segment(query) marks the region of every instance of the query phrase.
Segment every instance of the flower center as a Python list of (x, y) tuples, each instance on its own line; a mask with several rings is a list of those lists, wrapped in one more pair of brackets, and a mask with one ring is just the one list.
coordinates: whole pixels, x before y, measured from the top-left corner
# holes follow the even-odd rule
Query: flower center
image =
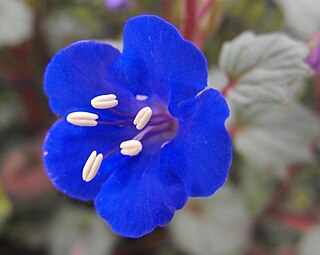
[[(91, 101), (92, 106), (97, 109), (106, 109), (110, 111), (114, 114), (119, 116), (124, 120), (113, 121), (100, 120), (98, 115), (90, 112), (73, 112), (67, 115), (66, 121), (74, 125), (92, 127), (98, 125), (109, 125), (122, 127), (127, 126), (131, 126), (140, 132), (130, 140), (124, 141), (119, 141), (119, 145), (104, 155), (101, 153), (97, 155), (97, 151), (93, 151), (89, 156), (83, 168), (82, 177), (84, 181), (89, 182), (95, 177), (103, 160), (115, 152), (119, 150), (122, 155), (129, 156), (136, 156), (145, 148), (148, 152), (155, 153), (171, 141), (175, 136), (178, 125), (178, 121), (170, 115), (166, 108), (160, 105), (156, 105), (144, 107), (134, 116), (116, 111), (113, 108), (119, 104), (116, 95), (111, 94), (94, 97)], [(139, 95), (138, 101), (145, 101), (148, 97)]]

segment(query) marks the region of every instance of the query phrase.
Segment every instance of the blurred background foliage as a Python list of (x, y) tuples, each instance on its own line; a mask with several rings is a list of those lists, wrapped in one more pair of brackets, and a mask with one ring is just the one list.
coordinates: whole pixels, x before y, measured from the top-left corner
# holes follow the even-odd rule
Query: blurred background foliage
[[(100, 0), (0, 0), (0, 218), (0, 254), (51, 254), (56, 255), (121, 254), (189, 254), (238, 255), (242, 254), (263, 255), (320, 255), (320, 161), (319, 144), (320, 76), (315, 66), (308, 67), (305, 60), (320, 41), (320, 0), (195, 0), (198, 9), (196, 16), (196, 29), (191, 34), (186, 32), (184, 21), (187, 15), (185, 4), (191, 1), (149, 0), (106, 1)], [(183, 210), (177, 212), (172, 223), (140, 239), (128, 239), (117, 236), (110, 231), (108, 225), (102, 222), (95, 213), (92, 204), (73, 200), (56, 191), (52, 186), (44, 171), (41, 158), (41, 147), (46, 131), (57, 118), (50, 111), (42, 86), (44, 70), (51, 57), (60, 49), (77, 40), (92, 39), (107, 41), (120, 48), (123, 25), (128, 18), (143, 13), (157, 14), (175, 25), (206, 54), (209, 65), (209, 86), (219, 89), (226, 96), (231, 108), (231, 117), (228, 124), (234, 143), (234, 159), (228, 183), (213, 197), (202, 199), (191, 199)], [(318, 63), (320, 69), (320, 53)]]

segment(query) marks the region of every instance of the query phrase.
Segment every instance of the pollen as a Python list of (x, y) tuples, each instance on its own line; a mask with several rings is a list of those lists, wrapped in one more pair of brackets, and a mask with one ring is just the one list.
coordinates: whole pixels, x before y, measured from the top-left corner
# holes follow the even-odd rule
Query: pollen
[(82, 176), (83, 180), (87, 182), (90, 182), (96, 175), (99, 169), (103, 159), (103, 154), (98, 154), (98, 156), (96, 151), (93, 151), (86, 162), (83, 169)]
[(129, 156), (134, 156), (140, 153), (142, 149), (142, 143), (140, 141), (136, 140), (127, 140), (129, 141), (125, 141), (120, 144), (121, 152), (121, 154)]
[(150, 107), (145, 107), (141, 109), (136, 116), (133, 122), (134, 125), (136, 125), (136, 128), (139, 130), (143, 129), (147, 124), (151, 118), (152, 116), (152, 111)]
[(95, 126), (99, 123), (95, 120), (98, 119), (98, 115), (92, 113), (86, 112), (73, 112), (69, 114), (68, 113), (66, 120), (70, 123), (77, 126)]
[(105, 109), (112, 108), (118, 105), (118, 100), (116, 100), (116, 95), (112, 94), (109, 94), (105, 95), (101, 95), (96, 97), (91, 100), (91, 104), (94, 108), (99, 109)]

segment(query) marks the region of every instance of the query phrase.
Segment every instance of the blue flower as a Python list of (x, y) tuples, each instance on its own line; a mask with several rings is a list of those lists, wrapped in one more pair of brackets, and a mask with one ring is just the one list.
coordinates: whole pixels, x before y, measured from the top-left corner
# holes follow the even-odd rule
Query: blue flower
[(143, 15), (128, 20), (124, 30), (124, 49), (122, 53), (106, 43), (93, 41), (83, 41), (72, 44), (58, 53), (48, 65), (45, 76), (44, 86), (52, 111), (61, 117), (49, 131), (44, 144), (44, 160), (48, 175), (57, 189), (72, 197), (87, 201), (94, 201), (97, 212), (110, 225), (114, 232), (127, 237), (139, 237), (148, 233), (158, 226), (164, 226), (172, 219), (174, 212), (184, 206), (188, 197), (209, 196), (222, 186), (227, 177), (232, 157), (231, 140), (224, 124), (229, 115), (229, 110), (225, 100), (218, 91), (211, 89), (205, 90), (207, 81), (207, 63), (202, 53), (191, 43), (183, 39), (179, 33), (173, 26), (156, 16)]

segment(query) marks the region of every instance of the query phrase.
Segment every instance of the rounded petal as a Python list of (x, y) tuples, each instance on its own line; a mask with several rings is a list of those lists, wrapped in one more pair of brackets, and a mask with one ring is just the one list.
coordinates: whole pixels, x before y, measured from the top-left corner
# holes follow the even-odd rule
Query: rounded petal
[(46, 170), (49, 177), (56, 188), (66, 194), (72, 197), (84, 200), (93, 200), (100, 190), (102, 184), (111, 173), (116, 166), (123, 158), (119, 152), (116, 152), (106, 159), (104, 159), (97, 174), (93, 180), (89, 182), (85, 182), (82, 178), (82, 171), (85, 164), (92, 151), (96, 150), (98, 155), (100, 153), (106, 154), (121, 143), (121, 141), (126, 140), (132, 136), (132, 129), (124, 128), (125, 132), (119, 128), (99, 125), (95, 127), (77, 127), (72, 125), (65, 121), (60, 120), (56, 122), (48, 133), (44, 144), (43, 155)]
[[(91, 41), (81, 41), (70, 45), (56, 54), (47, 67), (44, 80), (44, 89), (49, 98), (50, 105), (53, 112), (64, 117), (69, 113), (73, 111), (86, 111), (90, 112), (94, 110), (100, 115), (106, 116), (110, 111), (98, 110), (94, 109), (91, 105), (91, 99), (97, 96), (107, 94), (116, 94), (119, 103), (132, 100), (133, 95), (122, 87), (110, 83), (109, 80), (112, 76), (109, 70), (110, 66), (119, 58), (121, 52), (106, 43)], [(119, 104), (125, 106), (128, 104)]]
[(156, 94), (172, 107), (178, 102), (191, 98), (195, 96), (206, 87), (207, 81), (207, 65), (206, 60), (200, 50), (195, 47), (192, 43), (183, 39), (176, 28), (159, 17), (150, 15), (143, 15), (128, 20), (125, 26), (124, 33), (124, 48), (123, 53), (115, 65), (117, 76), (119, 83), (125, 84), (136, 94), (148, 95), (148, 96)]
[(225, 127), (225, 121), (229, 114), (229, 110), (226, 102), (219, 92), (213, 89), (209, 89), (193, 99), (180, 104), (175, 114), (179, 121), (179, 129), (175, 139), (162, 149), (167, 158), (169, 163), (176, 174), (182, 178), (185, 184), (188, 196), (208, 196), (212, 194), (223, 185), (227, 177), (231, 163), (232, 157), (232, 146), (230, 136)]
[(174, 211), (183, 207), (187, 199), (184, 188), (184, 185), (180, 178), (171, 172), (163, 163), (159, 153), (155, 154), (141, 152), (139, 156), (132, 157), (129, 161), (111, 175), (102, 187), (100, 192), (95, 200), (95, 204), (98, 214), (110, 224), (113, 231), (121, 235), (129, 237), (139, 237), (151, 232), (155, 227), (166, 225), (173, 217)]

